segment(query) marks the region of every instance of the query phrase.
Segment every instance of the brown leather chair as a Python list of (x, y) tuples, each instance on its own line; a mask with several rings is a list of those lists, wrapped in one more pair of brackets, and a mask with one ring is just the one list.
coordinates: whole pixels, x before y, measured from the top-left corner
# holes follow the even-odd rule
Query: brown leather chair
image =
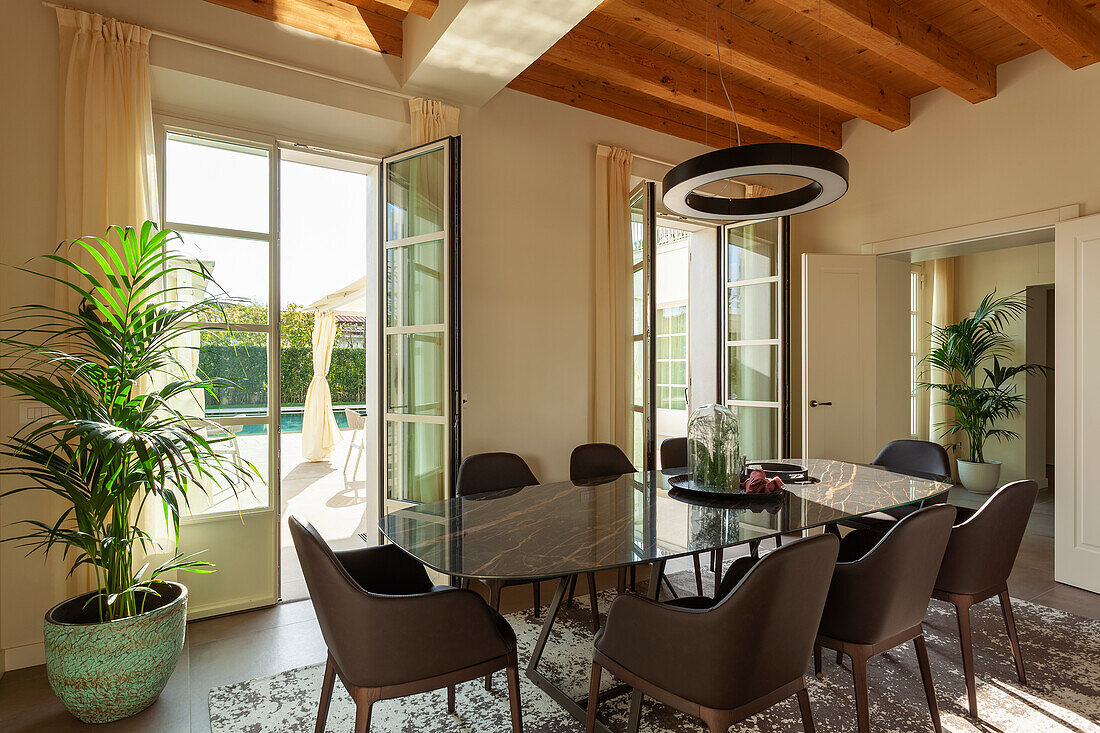
[(626, 595), (620, 596), (612, 604), (604, 630), (596, 636), (588, 701), (587, 732), (593, 731), (599, 702), (600, 677), (604, 668), (634, 688), (628, 731), (638, 731), (643, 694), (704, 721), (712, 733), (723, 730), (793, 695), (798, 696), (805, 731), (814, 731), (804, 674), (827, 594), (839, 543), (834, 536), (824, 534), (794, 541), (764, 557), (750, 569), (728, 595), (708, 609), (691, 609)]
[(814, 651), (815, 672), (821, 677), (821, 648), (837, 650), (838, 664), (842, 654), (848, 654), (852, 661), (858, 730), (867, 733), (870, 729), (866, 667), (870, 658), (909, 641), (913, 641), (922, 676), (934, 729), (938, 733), (941, 729), (938, 709), (922, 627), (935, 580), (950, 534), (954, 511), (950, 505), (938, 505), (919, 510), (897, 522), (884, 536), (874, 536), (874, 545), (866, 554), (852, 559), (850, 548), (856, 544), (861, 552), (870, 530), (859, 530), (847, 536), (841, 544), (840, 559), (835, 568)]
[(339, 677), (356, 703), (355, 733), (366, 733), (370, 726), (371, 709), (375, 702), (448, 687), (448, 710), (455, 712), (454, 685), (507, 668), (513, 733), (522, 733), (515, 634), (507, 622), (474, 592), (450, 587), (433, 587), (423, 566), (396, 546), (388, 545), (333, 552), (312, 526), (291, 515), (288, 523), (328, 654), (315, 731), (323, 733), (335, 678)]
[(686, 437), (674, 437), (665, 439), (661, 444), (660, 449), (661, 469), (687, 468), (688, 464), (688, 442)]
[[(463, 460), (459, 468), (456, 480), (456, 494), (460, 497), (474, 497), (491, 492), (508, 490), (537, 485), (539, 482), (523, 458), (513, 453), (501, 452), (491, 452), (472, 455)], [(500, 594), (503, 587), (526, 584), (530, 581), (489, 581), (490, 595), (490, 605), (499, 612)], [(540, 586), (537, 581), (532, 583), (534, 611), (536, 618), (540, 612)], [(463, 587), (469, 587), (469, 580), (463, 580)]]
[[(951, 475), (950, 459), (944, 447), (934, 442), (908, 439), (889, 442), (870, 463), (897, 473), (940, 481), (949, 479)], [(890, 517), (867, 516), (857, 517), (840, 523), (845, 526), (858, 529), (864, 528), (875, 529), (884, 534), (898, 520), (926, 506), (947, 502), (947, 493), (915, 504), (888, 509), (881, 513)]]
[(636, 472), (635, 466), (619, 447), (610, 443), (589, 443), (578, 446), (572, 451), (570, 459), (570, 480), (576, 483), (594, 482), (599, 479), (615, 477)]
[(977, 511), (958, 507), (956, 519), (933, 592), (933, 597), (953, 604), (956, 607), (970, 715), (978, 717), (970, 618), (970, 607), (994, 596), (999, 597), (1019, 681), (1027, 684), (1007, 583), (1039, 489), (1034, 481), (1025, 480), (1009, 483), (997, 491)]
[[(591, 443), (578, 446), (572, 451), (570, 459), (570, 480), (579, 485), (597, 485), (603, 479), (616, 478), (625, 474), (634, 473), (636, 469), (631, 461), (619, 447), (610, 443)], [(594, 573), (586, 573), (591, 607), (593, 631), (598, 631), (600, 624), (595, 577)], [(572, 576), (567, 603), (572, 604), (578, 576)], [(619, 585), (621, 590), (625, 585), (625, 570), (619, 570)]]

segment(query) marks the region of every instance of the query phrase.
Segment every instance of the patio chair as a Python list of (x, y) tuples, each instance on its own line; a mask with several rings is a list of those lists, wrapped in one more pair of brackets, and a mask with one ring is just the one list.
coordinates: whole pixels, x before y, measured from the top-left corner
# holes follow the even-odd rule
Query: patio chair
[(351, 408), (345, 408), (344, 412), (348, 425), (352, 432), (350, 438), (348, 451), (343, 470), (345, 474), (353, 451), (357, 451), (357, 456), (351, 479), (354, 481), (356, 476), (363, 453), (365, 449), (365, 417), (361, 415)]

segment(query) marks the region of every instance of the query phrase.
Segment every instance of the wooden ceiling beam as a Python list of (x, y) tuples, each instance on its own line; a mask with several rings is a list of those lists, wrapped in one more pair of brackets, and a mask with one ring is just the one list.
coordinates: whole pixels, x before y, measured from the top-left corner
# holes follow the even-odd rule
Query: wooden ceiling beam
[(898, 5), (892, 0), (775, 0), (780, 3), (829, 28), (885, 58), (973, 103), (993, 98), (997, 91), (996, 67), (953, 38)]
[(212, 3), (237, 10), (306, 31), (389, 55), (400, 56), (402, 52), (402, 23), (399, 19), (334, 0), (206, 0)]
[(439, 0), (343, 0), (343, 2), (368, 10), (379, 11), (381, 7), (404, 14), (411, 14), (430, 19), (438, 8)]
[[(597, 73), (605, 80), (636, 92), (709, 115), (719, 120), (728, 120), (731, 115), (725, 92), (716, 76), (605, 33), (583, 23), (575, 27), (544, 54), (542, 59), (581, 74)], [(837, 150), (841, 144), (841, 129), (837, 122), (801, 107), (776, 100), (759, 91), (727, 82), (726, 86), (742, 126), (788, 141), (823, 145)]]
[[(718, 12), (717, 22), (723, 65), (750, 74), (779, 87), (892, 130), (906, 127), (911, 119), (909, 98), (848, 71), (835, 63), (821, 60), (818, 55), (727, 11)], [(627, 23), (684, 48), (704, 55), (713, 56), (719, 53), (715, 39), (715, 7), (706, 0), (611, 0), (600, 5), (595, 12), (617, 21)]]
[(1012, 26), (1041, 46), (1072, 69), (1077, 69), (1100, 61), (1100, 21), (1076, 0), (980, 0), (980, 2)]
[[(703, 114), (616, 86), (597, 78), (569, 70), (540, 59), (509, 84), (509, 88), (691, 141), (714, 147), (724, 147), (730, 143), (729, 119), (721, 121), (709, 119)], [(777, 138), (746, 128), (742, 128), (742, 144), (776, 142)]]

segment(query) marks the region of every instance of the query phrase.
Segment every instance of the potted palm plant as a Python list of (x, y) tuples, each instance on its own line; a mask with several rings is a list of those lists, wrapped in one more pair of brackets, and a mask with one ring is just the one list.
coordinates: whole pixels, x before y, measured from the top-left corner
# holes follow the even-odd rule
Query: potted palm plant
[(957, 457), (959, 478), (964, 487), (975, 493), (988, 494), (998, 487), (1001, 463), (985, 459), (985, 445), (988, 440), (1008, 441), (1019, 437), (1018, 433), (997, 425), (1020, 414), (1026, 400), (1012, 379), (1020, 374), (1045, 373), (1049, 367), (1036, 364), (1006, 366), (1000, 361), (1012, 354), (1012, 340), (1004, 331), (1008, 324), (1023, 317), (1026, 312), (1026, 300), (1022, 291), (1008, 296), (997, 297), (995, 291), (984, 297), (974, 312), (956, 323), (943, 327), (932, 326), (930, 354), (923, 360), (942, 374), (942, 382), (926, 383), (921, 386), (941, 394), (940, 403), (954, 409), (951, 418), (937, 425), (941, 435), (965, 438), (969, 460)]
[[(54, 282), (54, 287), (75, 294), (79, 304), (73, 311), (44, 305), (23, 305), (6, 314), (0, 336), (0, 382), (23, 398), (48, 408), (48, 416), (32, 421), (0, 444), (1, 472), (13, 486), (1, 496), (33, 491), (54, 497), (59, 516), (24, 519), (25, 532), (13, 538), (32, 552), (62, 552), (70, 573), (88, 573), (92, 590), (49, 609), (43, 622), (47, 670), (51, 686), (71, 712), (85, 722), (103, 723), (131, 715), (149, 706), (163, 690), (183, 648), (187, 587), (164, 578), (171, 571), (209, 572), (212, 565), (168, 548), (158, 548), (139, 520), (141, 512), (159, 511), (178, 538), (179, 518), (190, 491), (226, 485), (235, 491), (259, 474), (252, 465), (214, 452), (215, 443), (229, 438), (204, 419), (183, 412), (208, 390), (232, 385), (225, 380), (201, 378), (183, 367), (188, 334), (222, 308), (191, 283), (209, 283), (209, 272), (199, 263), (170, 249), (178, 235), (147, 222), (140, 229), (112, 227), (104, 237), (73, 240), (19, 270)], [(135, 563), (135, 556), (167, 551), (172, 557), (155, 568)]]

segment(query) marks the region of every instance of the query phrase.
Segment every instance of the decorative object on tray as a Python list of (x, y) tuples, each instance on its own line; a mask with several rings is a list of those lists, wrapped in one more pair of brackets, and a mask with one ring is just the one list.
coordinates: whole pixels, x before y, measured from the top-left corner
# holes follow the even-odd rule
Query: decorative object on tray
[(783, 480), (777, 476), (768, 477), (763, 469), (756, 469), (745, 474), (738, 483), (736, 488), (723, 486), (713, 487), (702, 485), (695, 481), (693, 476), (686, 474), (674, 477), (669, 479), (669, 485), (674, 490), (728, 499), (738, 497), (754, 499), (769, 496), (779, 495), (783, 493)]
[(692, 413), (688, 426), (688, 457), (691, 482), (702, 490), (731, 492), (739, 490), (739, 482), (744, 469), (745, 458), (741, 455), (739, 421), (733, 410), (725, 406), (712, 404), (700, 407)]
[(796, 464), (768, 461), (749, 461), (744, 469), (748, 472), (758, 469), (763, 470), (767, 477), (778, 477), (785, 483), (809, 483), (813, 481), (805, 467)]

